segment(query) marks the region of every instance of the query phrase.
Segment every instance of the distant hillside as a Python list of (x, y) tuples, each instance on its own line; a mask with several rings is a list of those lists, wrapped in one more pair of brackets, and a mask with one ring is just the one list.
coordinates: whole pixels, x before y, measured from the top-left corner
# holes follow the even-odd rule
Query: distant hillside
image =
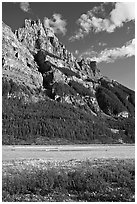
[(40, 20), (35, 22), (30, 20), (25, 20), (25, 25), (13, 33), (9, 27), (3, 23), (2, 55), (2, 75), (3, 115), (3, 144), (51, 144), (96, 143), (134, 143), (135, 138), (134, 134), (135, 114), (135, 92), (118, 83), (102, 75), (95, 61), (91, 61), (83, 59), (79, 61), (70, 53), (49, 28), (44, 28)]

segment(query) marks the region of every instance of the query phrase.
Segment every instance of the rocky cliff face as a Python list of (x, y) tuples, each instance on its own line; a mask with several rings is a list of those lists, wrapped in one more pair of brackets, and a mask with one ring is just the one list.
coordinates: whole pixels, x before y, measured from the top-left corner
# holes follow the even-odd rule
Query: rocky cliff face
[[(24, 94), (28, 96), (28, 92), (23, 91), (24, 89), (28, 91), (29, 90), (30, 95), (35, 95), (36, 92), (42, 90), (44, 94), (53, 100), (63, 103), (68, 103), (96, 115), (105, 114), (112, 116), (125, 117), (129, 117), (129, 115), (134, 115), (133, 112), (133, 97), (134, 94), (127, 89), (123, 90), (119, 84), (103, 76), (100, 72), (95, 61), (89, 61), (82, 59), (79, 61), (69, 52), (63, 44), (59, 42), (58, 38), (54, 35), (53, 31), (48, 28), (43, 27), (42, 23), (38, 19), (37, 21), (25, 20), (25, 24), (23, 28), (20, 28), (13, 33), (10, 28), (3, 23), (3, 42), (2, 47), (3, 78), (4, 84), (8, 82), (11, 87), (11, 80), (14, 85), (22, 87), (22, 95)], [(21, 91), (8, 91), (6, 93), (10, 97), (19, 95)]]
[(41, 75), (38, 71), (38, 67), (36, 62), (34, 61), (34, 57), (26, 47), (20, 42), (19, 41), (16, 36), (11, 30), (8, 26), (3, 23), (2, 26), (3, 35), (2, 44), (2, 57), (3, 73), (3, 77), (9, 79), (11, 79), (17, 83), (23, 85), (27, 86), (31, 89), (35, 89), (34, 90), (42, 86), (42, 82), (43, 80)]
[(102, 75), (99, 70), (95, 61), (89, 61), (82, 59), (79, 61), (70, 53), (49, 28), (44, 28), (42, 24), (39, 20), (35, 22), (30, 20), (25, 20), (25, 25), (14, 32), (8, 26), (3, 23), (2, 58), (2, 75), (3, 113), (3, 144), (51, 144), (63, 143), (67, 144), (70, 142), (75, 143), (111, 143), (134, 142), (134, 121), (135, 99), (135, 92)]

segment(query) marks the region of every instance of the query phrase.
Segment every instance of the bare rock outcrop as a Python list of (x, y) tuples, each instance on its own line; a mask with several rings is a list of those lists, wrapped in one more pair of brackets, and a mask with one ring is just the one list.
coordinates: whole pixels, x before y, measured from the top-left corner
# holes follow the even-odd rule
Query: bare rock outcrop
[(41, 74), (38, 70), (38, 67), (35, 61), (33, 56), (29, 51), (23, 44), (19, 42), (16, 36), (8, 26), (3, 23), (3, 25), (2, 32), (3, 30), (2, 37), (3, 37), (2, 42), (2, 57), (3, 67), (2, 71), (3, 77), (5, 77), (9, 80), (11, 79), (19, 85), (24, 85), (32, 90), (35, 90), (41, 87), (43, 82), (43, 79)]

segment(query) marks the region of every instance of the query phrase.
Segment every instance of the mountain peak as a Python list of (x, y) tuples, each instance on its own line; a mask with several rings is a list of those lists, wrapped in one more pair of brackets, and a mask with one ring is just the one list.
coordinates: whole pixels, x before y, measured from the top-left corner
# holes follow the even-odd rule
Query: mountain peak
[(94, 61), (83, 59), (79, 60), (74, 57), (72, 53), (67, 50), (65, 45), (62, 44), (55, 35), (52, 29), (44, 27), (40, 20), (34, 21), (26, 19), (24, 27), (20, 28), (13, 33), (11, 29), (3, 23), (2, 59), (3, 71), (3, 97), (9, 100), (19, 99), (24, 104), (34, 104), (39, 101), (47, 101), (47, 98), (53, 102), (61, 104), (67, 104), (79, 111), (85, 114), (105, 119), (109, 117), (112, 118), (134, 118), (134, 105), (135, 107), (134, 97), (135, 93), (125, 87), (114, 81), (109, 79), (101, 74), (99, 69), (98, 69), (96, 61)]

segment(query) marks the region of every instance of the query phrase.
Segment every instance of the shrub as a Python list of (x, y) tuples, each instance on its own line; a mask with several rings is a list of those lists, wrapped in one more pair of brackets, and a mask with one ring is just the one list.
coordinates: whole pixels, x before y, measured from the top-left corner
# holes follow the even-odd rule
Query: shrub
[(56, 68), (58, 69), (64, 74), (69, 77), (74, 76), (78, 78), (80, 78), (80, 75), (77, 73), (67, 68), (63, 67), (58, 67), (60, 68)]
[(89, 96), (93, 97), (93, 94), (90, 89), (89, 89), (85, 87), (81, 84), (75, 81), (70, 81), (69, 84), (76, 92), (83, 96)]
[(114, 119), (110, 118), (112, 119), (107, 119), (106, 122), (107, 123), (109, 128), (117, 129), (121, 131), (121, 133), (120, 133), (122, 138), (124, 142), (127, 142), (132, 143), (130, 142), (135, 142), (135, 122), (134, 118), (126, 118), (128, 119), (122, 118)]
[(54, 86), (53, 84), (52, 89), (54, 89), (54, 93), (60, 96), (68, 95), (72, 95), (76, 96), (77, 94), (77, 92), (72, 88), (68, 85), (63, 83), (56, 83), (58, 82), (54, 83)]
[(107, 89), (103, 87), (99, 87), (96, 91), (96, 96), (98, 103), (100, 107), (103, 111), (104, 112), (109, 115), (113, 114), (116, 115), (121, 112), (124, 111), (126, 111), (126, 107), (123, 106), (123, 105), (117, 97), (117, 96)]
[(13, 81), (12, 79), (8, 80), (7, 79), (3, 77), (2, 80), (2, 96), (6, 97), (8, 94), (12, 94), (20, 92), (22, 92), (30, 96), (31, 95), (29, 87), (27, 87), (23, 85), (21, 85)]
[(2, 187), (3, 193), (3, 201), (15, 201), (19, 196), (21, 200), (25, 200), (27, 195), (31, 195), (30, 200), (33, 201), (34, 196), (42, 200), (49, 198), (52, 198), (52, 201), (62, 201), (69, 196), (70, 200), (72, 195), (73, 201), (88, 201), (92, 202), (94, 201), (98, 202), (103, 201), (134, 201), (135, 187), (135, 165), (133, 160), (98, 160), (94, 161), (81, 161), (77, 164), (69, 166), (67, 163), (61, 162), (56, 166), (51, 163), (44, 163), (37, 161), (29, 164), (28, 161), (24, 161), (17, 164), (12, 162), (9, 167), (9, 164), (4, 165), (3, 173), (3, 183)]
[(128, 111), (133, 117), (135, 114), (135, 92), (120, 84), (115, 84), (115, 82), (112, 82), (113, 87), (112, 85), (111, 87), (111, 83), (106, 81), (105, 79), (101, 79), (100, 82), (101, 80), (101, 85), (104, 89), (105, 87), (105, 91), (107, 90), (114, 94), (119, 99), (123, 105)]
[[(94, 116), (79, 109), (77, 109), (71, 105), (67, 104), (62, 104), (55, 101), (52, 101), (48, 99), (34, 103), (24, 104), (21, 99), (14, 98), (8, 99), (3, 98), (2, 108), (3, 114), (3, 128), (2, 126), (3, 133), (3, 137), (8, 136), (8, 139), (3, 138), (3, 144), (18, 144), (23, 141), (35, 143), (36, 139), (40, 136), (53, 139), (54, 138), (64, 138), (70, 141), (76, 142), (76, 141), (90, 142), (96, 139), (98, 139), (104, 143), (102, 135), (104, 135), (107, 140), (108, 137), (113, 138), (113, 134), (102, 121), (98, 118)], [(14, 135), (13, 139), (9, 138)]]
[(7, 78), (2, 78), (2, 96), (8, 96), (6, 95), (10, 92), (11, 88), (10, 82), (5, 79)]

